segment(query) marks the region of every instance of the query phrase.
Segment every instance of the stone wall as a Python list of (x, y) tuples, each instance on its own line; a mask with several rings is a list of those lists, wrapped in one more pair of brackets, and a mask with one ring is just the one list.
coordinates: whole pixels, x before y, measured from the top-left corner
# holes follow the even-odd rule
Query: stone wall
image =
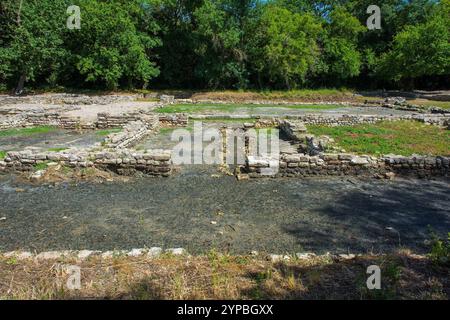
[(113, 115), (106, 113), (100, 113), (97, 115), (97, 119), (96, 123), (98, 128), (100, 129), (115, 128), (119, 128), (123, 127), (130, 122), (138, 121), (141, 119), (142, 115), (139, 113), (134, 113), (118, 115)]
[(285, 117), (288, 119), (300, 121), (307, 125), (345, 126), (349, 126), (361, 124), (372, 124), (383, 121), (390, 121), (411, 120), (418, 121), (423, 123), (442, 126), (446, 126), (450, 119), (450, 115), (417, 114), (400, 116), (396, 115), (339, 115), (317, 114), (306, 114), (308, 115), (290, 116)]
[(104, 143), (104, 147), (117, 149), (130, 147), (136, 144), (141, 140), (152, 132), (156, 131), (159, 127), (159, 121), (157, 117), (149, 117), (143, 121), (136, 121), (126, 124), (121, 132), (111, 134), (105, 139)]
[(189, 118), (187, 114), (164, 114), (159, 116), (159, 121), (161, 126), (166, 127), (183, 127), (188, 125)]
[(123, 150), (110, 152), (109, 151), (97, 152), (76, 151), (34, 153), (29, 150), (18, 152), (8, 152), (6, 158), (0, 162), (0, 172), (30, 172), (34, 170), (36, 165), (46, 163), (53, 163), (75, 168), (82, 168), (95, 167), (104, 170), (109, 170), (124, 175), (132, 175), (138, 171), (149, 175), (158, 176), (168, 176), (172, 173), (171, 150), (149, 150), (142, 152), (136, 152), (125, 149)]
[(91, 105), (95, 104), (100, 105), (106, 105), (114, 103), (135, 101), (137, 99), (144, 96), (140, 94), (116, 95), (99, 95), (95, 96), (79, 94), (72, 94), (62, 93), (60, 94), (46, 94), (40, 95), (18, 96), (0, 95), (0, 105), (25, 104), (54, 104), (85, 105)]
[(123, 151), (113, 153), (107, 152), (99, 152), (93, 155), (94, 159), (94, 165), (99, 168), (116, 172), (121, 175), (134, 175), (137, 171), (142, 172), (148, 175), (168, 177), (172, 171), (171, 154), (171, 150), (148, 150), (144, 152), (135, 152), (128, 150), (121, 150)]
[[(392, 173), (404, 176), (412, 176), (420, 178), (438, 176), (449, 177), (450, 173), (449, 165), (450, 161), (450, 157), (441, 157), (413, 156), (409, 157), (397, 156), (388, 156), (380, 158), (368, 156), (359, 156), (348, 154), (323, 154), (316, 156), (311, 156), (304, 154), (282, 154), (279, 163), (279, 172), (273, 176), (280, 177), (326, 176), (339, 176), (346, 175), (387, 176)], [(251, 178), (268, 177), (261, 174), (263, 168), (268, 168), (271, 159), (267, 158), (248, 156), (245, 169)]]

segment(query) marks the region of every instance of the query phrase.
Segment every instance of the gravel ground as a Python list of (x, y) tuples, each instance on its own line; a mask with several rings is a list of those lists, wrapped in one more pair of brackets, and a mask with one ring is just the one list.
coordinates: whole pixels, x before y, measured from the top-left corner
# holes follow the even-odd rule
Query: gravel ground
[(78, 185), (36, 186), (21, 184), (11, 176), (0, 176), (0, 251), (23, 250), (90, 249), (106, 250), (156, 246), (167, 247), (183, 247), (194, 253), (202, 252), (211, 248), (239, 253), (255, 250), (273, 253), (288, 253), (304, 251), (325, 252), (388, 252), (403, 246), (422, 252), (427, 250), (424, 241), (429, 238), (428, 225), (443, 237), (450, 230), (449, 181), (404, 180), (388, 181), (367, 181), (350, 178), (337, 178), (306, 180), (289, 179), (237, 181), (232, 177), (213, 177), (214, 169), (201, 167), (186, 168), (180, 173), (169, 178), (142, 178), (130, 183), (82, 184)]

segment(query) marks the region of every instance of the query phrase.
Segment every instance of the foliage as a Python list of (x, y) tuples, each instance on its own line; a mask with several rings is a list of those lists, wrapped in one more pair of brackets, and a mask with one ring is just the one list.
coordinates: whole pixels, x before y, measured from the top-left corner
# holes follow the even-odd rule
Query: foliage
[(433, 232), (432, 231), (431, 251), (429, 255), (432, 261), (439, 264), (449, 264), (450, 262), (450, 231), (447, 236), (447, 240), (443, 239), (441, 239)]
[(426, 76), (450, 74), (450, 45), (449, 41), (450, 33), (450, 25), (448, 17), (437, 15), (425, 23), (413, 26), (408, 26), (401, 32), (395, 36), (391, 50), (383, 54), (380, 59), (379, 70), (380, 75), (396, 81), (421, 77)]
[(255, 34), (256, 40), (252, 60), (258, 73), (267, 73), (270, 82), (276, 84), (280, 82), (284, 84), (285, 88), (289, 89), (296, 83), (303, 83), (309, 71), (311, 71), (319, 53), (318, 47), (316, 39), (321, 31), (321, 27), (316, 18), (309, 14), (304, 14), (292, 13), (284, 8), (267, 6), (264, 10), (257, 26)]
[[(373, 4), (371, 0), (183, 0), (3, 0), (0, 5), (0, 90), (19, 88), (22, 82), (29, 88), (124, 89), (151, 87), (233, 89), (274, 89), (348, 86), (414, 88), (438, 88), (447, 86), (450, 73), (450, 0), (386, 0), (381, 4), (382, 30), (367, 30), (367, 6)], [(79, 5), (81, 12), (81, 29), (70, 30), (66, 27), (67, 9), (71, 5)]]
[(83, 14), (82, 26), (80, 30), (73, 30), (68, 41), (73, 49), (74, 62), (79, 73), (89, 82), (101, 82), (108, 88), (117, 89), (121, 80), (130, 88), (137, 84), (141, 87), (145, 87), (151, 79), (160, 73), (153, 62), (149, 59), (148, 52), (160, 44), (159, 39), (154, 37), (159, 28), (148, 16), (150, 9), (144, 11), (140, 5), (141, 0), (125, 1), (118, 0), (106, 2), (102, 1), (80, 0), (78, 4)]

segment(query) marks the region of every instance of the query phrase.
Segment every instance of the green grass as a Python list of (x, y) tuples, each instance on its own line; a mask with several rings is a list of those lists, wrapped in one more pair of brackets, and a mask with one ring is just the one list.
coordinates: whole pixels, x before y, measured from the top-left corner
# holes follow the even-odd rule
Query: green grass
[(96, 131), (96, 135), (101, 136), (107, 136), (113, 133), (117, 133), (122, 131), (122, 129), (120, 128), (114, 128), (112, 129), (100, 130)]
[(56, 127), (48, 126), (40, 126), (38, 127), (27, 128), (13, 129), (1, 130), (0, 133), (0, 137), (23, 136), (28, 136), (38, 134), (48, 133), (57, 130), (57, 128)]
[(34, 171), (46, 170), (48, 168), (48, 164), (45, 162), (37, 164), (36, 163), (33, 167)]
[(344, 97), (354, 94), (351, 90), (345, 89), (298, 89), (300, 90), (280, 91), (262, 91), (261, 94), (269, 99), (274, 98), (316, 98), (325, 96), (326, 97), (333, 97), (337, 96)]
[(450, 101), (436, 101), (420, 99), (415, 99), (417, 100), (408, 100), (407, 102), (411, 104), (416, 105), (427, 107), (437, 107), (445, 109), (450, 109)]
[(196, 121), (207, 122), (219, 122), (238, 123), (253, 123), (257, 121), (257, 119), (255, 118), (232, 118), (234, 119), (221, 117), (216, 117), (212, 119), (211, 118), (207, 119), (204, 119), (192, 117), (188, 120), (190, 120), (190, 122)]
[(395, 154), (407, 156), (412, 154), (429, 155), (437, 155), (450, 156), (450, 131), (433, 126), (423, 124), (413, 121), (397, 121), (395, 122), (382, 122), (378, 124), (370, 125), (344, 126), (336, 127), (314, 126), (308, 126), (308, 131), (313, 134), (318, 135), (327, 135), (335, 139), (336, 143), (348, 152), (376, 155), (385, 154)]
[(280, 105), (248, 104), (175, 104), (165, 106), (156, 110), (159, 113), (188, 113), (192, 114), (206, 112), (204, 111), (227, 112), (234, 112), (240, 109), (245, 109), (272, 108), (294, 109), (329, 110), (338, 108), (344, 106), (340, 105)]
[(7, 153), (7, 151), (4, 151), (0, 150), (0, 160), (4, 159), (6, 157)]
[(49, 148), (48, 151), (51, 152), (59, 152), (64, 151), (68, 149), (67, 147), (58, 147), (54, 148)]

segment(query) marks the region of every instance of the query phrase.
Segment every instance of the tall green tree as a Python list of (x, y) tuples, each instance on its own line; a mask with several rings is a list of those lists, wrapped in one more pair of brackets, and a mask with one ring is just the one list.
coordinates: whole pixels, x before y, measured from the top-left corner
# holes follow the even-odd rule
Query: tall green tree
[(325, 21), (325, 31), (322, 38), (323, 56), (322, 54), (323, 64), (322, 71), (324, 77), (328, 78), (328, 83), (334, 83), (334, 85), (341, 85), (348, 79), (359, 75), (362, 63), (362, 58), (358, 46), (358, 39), (360, 34), (365, 31), (365, 27), (361, 24), (357, 18), (352, 16), (342, 5), (334, 8), (330, 15), (330, 21)]
[(247, 23), (248, 15), (255, 3), (253, 0), (205, 0), (202, 6), (194, 12), (197, 26), (195, 32), (198, 41), (195, 50), (199, 57), (199, 63), (197, 66), (197, 75), (205, 81), (206, 86), (214, 88), (225, 87), (246, 88), (248, 76), (246, 66), (247, 54), (245, 50), (245, 24)]
[(33, 82), (41, 79), (52, 85), (56, 85), (61, 66), (65, 61), (69, 53), (64, 45), (64, 35), (66, 31), (66, 10), (68, 5), (66, 0), (8, 0), (1, 5), (2, 18), (2, 27), (5, 32), (1, 38), (2, 44), (0, 48), (0, 76), (16, 84), (16, 92), (20, 93), (27, 82)]
[(79, 0), (75, 2), (81, 9), (82, 19), (81, 30), (71, 30), (67, 41), (73, 55), (73, 63), (77, 70), (84, 78), (86, 82), (100, 85), (112, 89), (118, 88), (120, 84), (129, 87), (146, 87), (149, 81), (159, 74), (159, 69), (152, 60), (152, 50), (161, 44), (160, 40), (157, 35), (159, 28), (151, 14), (154, 3), (137, 0), (128, 1), (120, 0), (101, 1)]
[(428, 76), (436, 76), (445, 75), (450, 76), (450, 23), (448, 18), (445, 13), (445, 6), (440, 13), (436, 13), (433, 17), (426, 22), (417, 25), (405, 27), (403, 31), (399, 32), (395, 37), (390, 50), (382, 55), (378, 64), (378, 75), (386, 79), (396, 82), (400, 81), (408, 83), (410, 87), (413, 87), (413, 81), (421, 77)]
[(256, 29), (254, 31), (254, 48), (251, 59), (255, 69), (260, 75), (267, 74), (270, 82), (273, 85), (283, 86), (288, 89), (292, 88), (305, 81), (309, 72), (310, 72), (319, 56), (319, 52), (316, 39), (321, 31), (321, 24), (310, 14), (302, 14), (290, 12), (288, 9), (276, 6), (267, 6), (264, 9)]

